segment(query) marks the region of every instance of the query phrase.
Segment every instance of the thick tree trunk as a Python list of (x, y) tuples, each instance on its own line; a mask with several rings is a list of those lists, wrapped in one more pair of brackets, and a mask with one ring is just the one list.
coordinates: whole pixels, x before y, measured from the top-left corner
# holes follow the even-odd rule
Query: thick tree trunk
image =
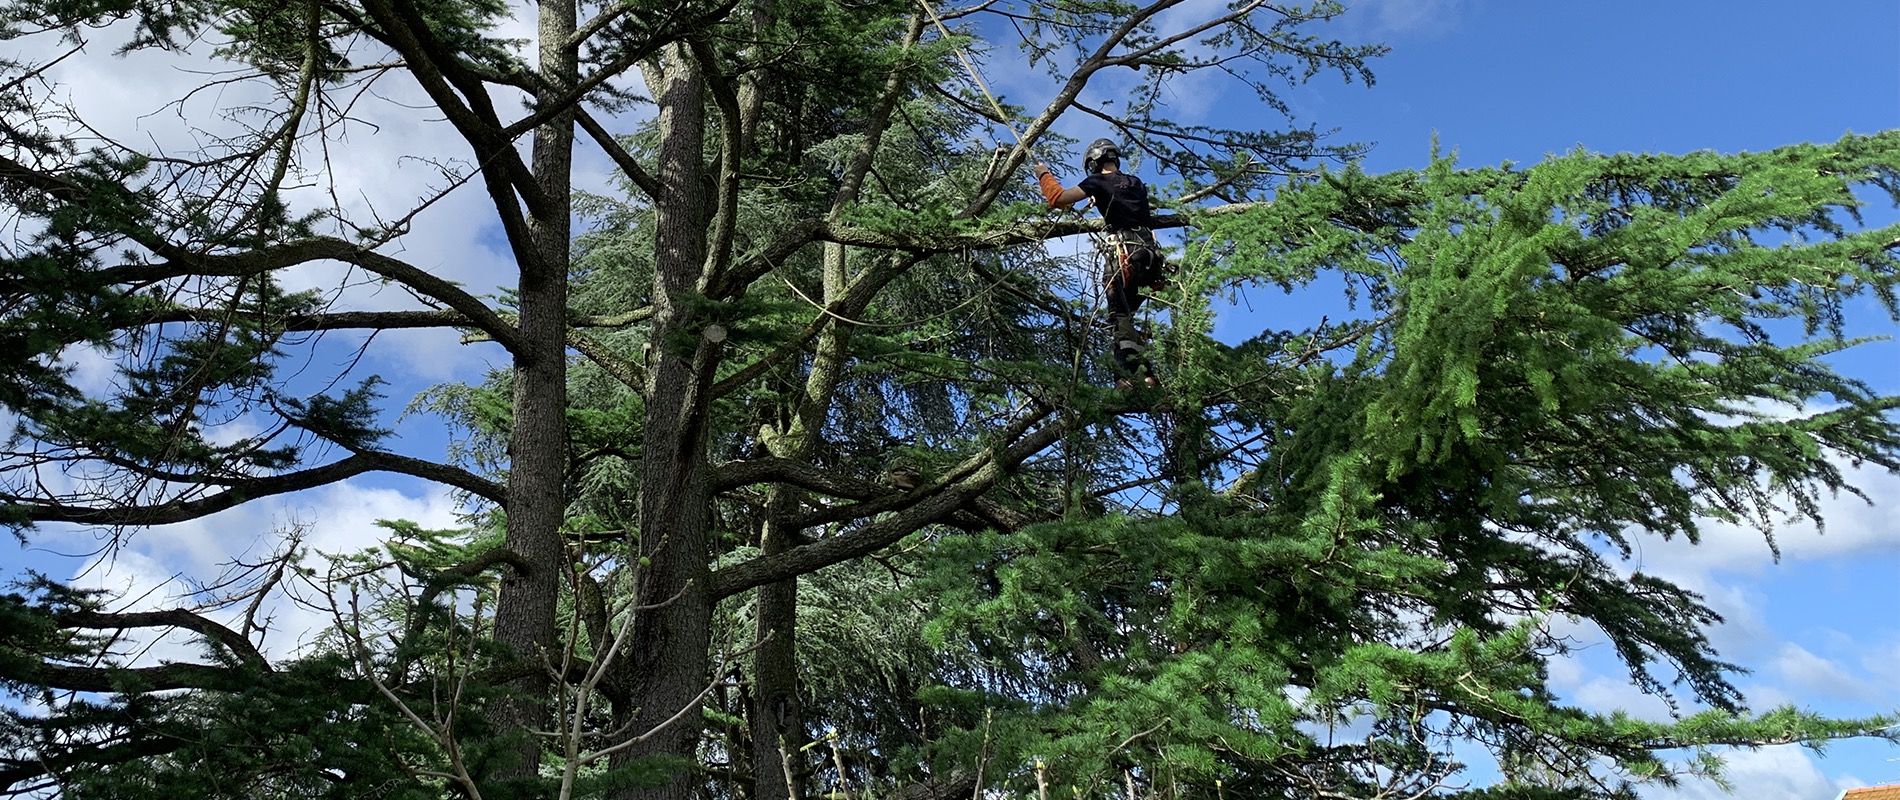
[(705, 138), (704, 80), (686, 47), (677, 45), (665, 50), (659, 93), (661, 144), (653, 306), (652, 350), (639, 505), (638, 549), (645, 562), (640, 571), (637, 617), (630, 651), (622, 655), (622, 680), (631, 690), (630, 707), (615, 709), (616, 721), (634, 736), (659, 728), (653, 736), (616, 756), (616, 767), (660, 755), (684, 760), (658, 788), (620, 790), (615, 797), (683, 800), (693, 796), (699, 775), (691, 766), (701, 725), (698, 699), (709, 679), (711, 600), (707, 590), (709, 501), (705, 439), (712, 372), (720, 354), (724, 331), (700, 318), (694, 300), (700, 295), (706, 248), (708, 189), (704, 180), (703, 145)]
[[(574, 114), (561, 113), (535, 129), (532, 142), (532, 169), (549, 206), (528, 220), (534, 258), (521, 262), (518, 290), (522, 349), (515, 366), (507, 510), (506, 545), (523, 557), (530, 568), (503, 579), (496, 608), (495, 639), (518, 657), (540, 663), (543, 653), (557, 650), (555, 619), (564, 555), (559, 532), (566, 506), (566, 319), (571, 230), (569, 201)], [(504, 779), (531, 779), (538, 773), (540, 745), (528, 731), (546, 729), (548, 676), (538, 670), (513, 685), (516, 694), (497, 705), (494, 720), (504, 732), (522, 737), (492, 775)], [(566, 44), (577, 24), (574, 0), (544, 0), (540, 5), (541, 73), (564, 86), (575, 81), (577, 62), (573, 48)], [(559, 88), (549, 88), (539, 100), (553, 101)]]

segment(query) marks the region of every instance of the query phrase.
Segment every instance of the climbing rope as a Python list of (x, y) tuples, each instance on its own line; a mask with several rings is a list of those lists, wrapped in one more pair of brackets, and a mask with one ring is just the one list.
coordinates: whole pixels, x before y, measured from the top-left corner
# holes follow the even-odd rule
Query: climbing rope
[[(1018, 146), (1029, 152), (1023, 137), (1010, 121), (1010, 116), (992, 92), (972, 59), (961, 45), (953, 45), (955, 54), (975, 84), (987, 99), (996, 115), (996, 119), (1012, 134)], [(930, 0), (917, 0), (920, 6), (930, 18), (943, 39), (947, 42), (953, 41), (952, 34), (932, 6)]]
[(914, 327), (948, 317), (982, 299), (999, 287), (1006, 277), (1001, 275), (982, 289), (950, 308), (914, 320), (884, 323), (855, 319), (837, 313), (807, 295), (788, 279), (774, 270), (772, 274), (777, 278), (800, 299), (823, 314), (839, 322), (855, 326), (874, 328), (895, 328)]
[[(774, 275), (799, 298), (825, 315), (837, 321), (856, 326), (879, 328), (897, 328), (914, 326), (947, 317), (965, 308), (987, 295), (999, 286), (1001, 281), (996, 281), (953, 307), (917, 320), (889, 323), (878, 323), (855, 319), (841, 315), (809, 297), (788, 279), (774, 271)], [(953, 44), (953, 51), (973, 82), (989, 102), (996, 115), (996, 119), (1011, 133), (1018, 145), (1028, 152), (1022, 135), (1010, 121), (1010, 116), (989, 87), (975, 63), (963, 46)], [(953, 35), (929, 0), (917, 1), (946, 42), (954, 42)]]
[[(1084, 369), (1084, 353), (1088, 352), (1095, 326), (1106, 303), (1106, 286), (1101, 283), (1101, 275), (1107, 266), (1106, 259), (1114, 257), (1103, 233), (1090, 232), (1103, 269), (1095, 274), (1083, 276), (1083, 285), (1092, 286), (1090, 310), (1079, 331), (1073, 332), (1069, 339), (1076, 342), (1068, 390), (1068, 402), (1063, 404), (1064, 413), (1075, 414), (1074, 398), (1082, 381)], [(1025, 143), (1024, 137), (1011, 121), (1011, 117), (991, 90), (974, 61), (963, 46), (953, 44), (954, 53), (973, 82), (989, 103), (997, 121), (1010, 132), (1018, 148), (1033, 155)], [(1063, 450), (1065, 485), (1063, 510), (1066, 514), (1076, 488), (1074, 438), (1080, 431), (1073, 431), (1065, 440)], [(952, 34), (932, 5), (931, 0), (917, 0), (945, 42), (953, 42)], [(1172, 422), (1164, 415), (1158, 415), (1154, 422), (1157, 433), (1164, 439), (1172, 438)], [(1158, 302), (1173, 309), (1175, 304), (1151, 295), (1147, 298)], [(1065, 319), (1065, 327), (1073, 324), (1074, 318)], [(1079, 214), (1082, 209), (1071, 209)]]

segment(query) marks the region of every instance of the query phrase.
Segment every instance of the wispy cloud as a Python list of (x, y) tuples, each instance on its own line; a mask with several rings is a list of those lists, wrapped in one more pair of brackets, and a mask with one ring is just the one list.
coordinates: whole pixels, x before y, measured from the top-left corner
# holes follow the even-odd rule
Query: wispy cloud
[(1871, 703), (1880, 703), (1890, 699), (1890, 690), (1885, 690), (1863, 677), (1851, 674), (1842, 664), (1814, 653), (1795, 643), (1784, 643), (1773, 662), (1773, 668), (1789, 686), (1801, 690), (1801, 696), (1845, 698)]
[(1348, 28), (1377, 37), (1418, 36), (1431, 36), (1445, 33), (1456, 28), (1465, 15), (1470, 0), (1346, 0), (1345, 4), (1349, 10), (1343, 21)]
[[(204, 599), (193, 592), (193, 585), (221, 574), (233, 559), (258, 560), (280, 547), (285, 530), (298, 529), (308, 553), (303, 564), (324, 573), (324, 554), (346, 554), (376, 546), (388, 533), (376, 525), (378, 520), (410, 520), (430, 529), (456, 528), (458, 509), (448, 491), (435, 486), (418, 495), (355, 480), (310, 491), (248, 504), (197, 521), (150, 528), (133, 533), (119, 550), (90, 560), (74, 570), (74, 585), (106, 590), (117, 600), (112, 610), (137, 611), (195, 607)], [(281, 593), (268, 601), (259, 618), (271, 620), (262, 648), (272, 659), (293, 655), (330, 621), (318, 598), (304, 597), (304, 604)], [(185, 636), (172, 631), (158, 636), (129, 636), (120, 651), (137, 657), (137, 664), (197, 660), (200, 649)], [(236, 626), (242, 609), (229, 608), (211, 613), (211, 617)], [(70, 528), (62, 539), (81, 550), (90, 533)]]
[(1818, 501), (1825, 527), (1803, 518), (1786, 521), (1770, 532), (1748, 524), (1706, 523), (1700, 546), (1677, 541), (1648, 552), (1648, 559), (1655, 568), (1670, 570), (1758, 570), (1772, 565), (1773, 559), (1766, 537), (1772, 534), (1784, 560), (1804, 560), (1900, 553), (1900, 527), (1894, 523), (1894, 513), (1900, 493), (1900, 477), (1874, 465), (1841, 466), (1849, 483), (1868, 495), (1866, 499), (1847, 492), (1825, 495)]
[(1727, 762), (1723, 777), (1738, 792), (1733, 792), (1714, 781), (1702, 778), (1688, 778), (1675, 787), (1649, 786), (1639, 794), (1648, 800), (1732, 800), (1738, 797), (1763, 798), (1815, 799), (1836, 797), (1846, 788), (1864, 784), (1851, 776), (1832, 778), (1823, 773), (1809, 751), (1797, 745), (1782, 745), (1751, 750), (1734, 749), (1724, 752)]

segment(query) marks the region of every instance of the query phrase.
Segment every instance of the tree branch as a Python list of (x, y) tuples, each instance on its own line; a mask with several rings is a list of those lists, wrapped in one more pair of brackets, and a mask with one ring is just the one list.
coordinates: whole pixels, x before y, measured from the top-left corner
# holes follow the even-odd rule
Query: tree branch
[(823, 308), (799, 334), (764, 356), (715, 384), (712, 396), (718, 398), (746, 384), (792, 355), (801, 351), (808, 343), (817, 338), (836, 317), (856, 317), (867, 307), (885, 285), (926, 256), (921, 254), (912, 254), (907, 258), (894, 263), (887, 268), (869, 270), (854, 281), (841, 298)]
[(454, 310), (408, 310), (331, 312), (277, 316), (224, 309), (178, 307), (158, 310), (129, 325), (144, 326), (188, 322), (216, 323), (232, 319), (244, 319), (254, 325), (274, 327), (286, 332), (308, 332), (353, 329), (387, 330), (433, 328), (477, 328), (464, 314)]
[(0, 679), (62, 691), (127, 694), (184, 689), (199, 689), (235, 692), (254, 686), (255, 682), (247, 669), (187, 663), (169, 663), (153, 667), (126, 668), (122, 667), (78, 667), (27, 661), (11, 663), (0, 662)]
[(171, 524), (201, 518), (259, 498), (315, 488), (369, 472), (380, 471), (407, 474), (453, 486), (498, 503), (506, 498), (501, 485), (456, 467), (378, 451), (361, 451), (331, 464), (282, 474), (231, 482), (226, 489), (203, 497), (152, 504), (109, 507), (73, 506), (54, 501), (11, 495), (0, 495), (0, 518), (13, 523), (61, 522), (110, 526), (145, 526)]
[[(550, 103), (536, 109), (534, 113), (507, 126), (502, 132), (510, 139), (522, 135), (571, 107), (578, 105), (588, 94), (608, 80), (624, 73), (630, 68), (656, 54), (664, 47), (711, 26), (730, 13), (737, 5), (739, 0), (722, 0), (719, 4), (701, 14), (654, 35), (638, 46), (628, 48), (617, 57), (581, 79), (575, 86)], [(578, 44), (578, 37), (573, 41)]]
[[(1104, 221), (1098, 218), (1064, 217), (1060, 218), (1016, 222), (977, 232), (931, 231), (907, 232), (864, 228), (841, 224), (816, 224), (812, 238), (866, 248), (900, 250), (916, 253), (939, 253), (994, 249), (1034, 243), (1076, 234), (1104, 232)], [(1239, 214), (1268, 205), (1263, 201), (1230, 204), (1199, 210), (1155, 215), (1153, 229), (1169, 229), (1190, 226), (1195, 219)]]
[[(192, 275), (245, 276), (321, 260), (334, 260), (352, 264), (404, 285), (463, 314), (471, 326), (483, 331), (512, 352), (518, 352), (520, 341), (514, 329), (478, 298), (453, 284), (409, 263), (335, 237), (317, 237), (243, 252), (217, 255), (194, 252), (149, 234), (126, 232), (127, 236), (163, 259), (166, 263), (127, 265), (102, 269), (93, 274), (100, 280), (111, 283), (156, 281)], [(13, 182), (39, 190), (62, 202), (75, 203), (86, 200), (84, 187), (0, 155), (0, 183)]]
[(1139, 48), (1104, 60), (1104, 65), (1124, 65), (1139, 61), (1174, 45), (1219, 26), (1235, 22), (1246, 17), (1265, 5), (1264, 0), (1250, 0), (1250, 1), (1224, 15), (1191, 27), (1173, 35), (1157, 39)]
[(398, 473), (429, 480), (466, 491), (475, 496), (499, 504), (506, 502), (507, 494), (505, 486), (464, 469), (445, 464), (383, 451), (356, 451), (352, 457), (367, 458), (371, 466), (369, 470)]
[[(830, 496), (865, 501), (847, 508), (865, 510), (841, 518), (856, 518), (909, 505), (912, 501), (907, 492), (882, 484), (850, 477), (798, 460), (773, 457), (725, 464), (716, 470), (710, 481), (714, 491), (725, 491), (761, 483), (778, 483), (791, 485)], [(1032, 521), (1028, 515), (979, 497), (955, 513), (964, 517), (961, 524), (991, 526), (1005, 530), (1021, 529)], [(824, 510), (792, 521), (789, 527), (800, 530), (829, 520)]]
[(567, 336), (568, 346), (579, 352), (610, 376), (617, 380), (637, 395), (644, 396), (646, 391), (646, 372), (643, 366), (623, 356), (599, 340), (580, 331), (570, 330)]
[(1122, 19), (1120, 24), (1104, 38), (1101, 44), (1074, 69), (1062, 87), (1040, 113), (1029, 123), (995, 175), (958, 215), (967, 218), (977, 216), (986, 211), (999, 195), (1003, 186), (1029, 158), (1031, 144), (1038, 140), (1086, 87), (1093, 74), (1111, 63), (1111, 52), (1151, 18), (1165, 10), (1182, 4), (1185, 0), (1161, 0), (1136, 10)]
[(741, 116), (738, 86), (720, 67), (717, 55), (704, 36), (694, 36), (689, 41), (689, 50), (700, 65), (707, 91), (719, 113), (719, 142), (714, 210), (707, 239), (705, 260), (701, 270), (702, 285), (710, 285), (713, 276), (724, 269), (730, 258), (736, 229), (741, 184), (740, 175), (743, 148)]
[(77, 765), (108, 765), (139, 761), (173, 752), (185, 746), (190, 740), (180, 736), (154, 735), (110, 744), (70, 748), (56, 754), (35, 753), (33, 758), (10, 758), (2, 759), (13, 766), (0, 769), (0, 796), (11, 796), (18, 793), (11, 788), (23, 782), (60, 773)]
[(474, 148), (505, 225), (520, 212), (508, 195), (518, 196), (533, 214), (546, 211), (547, 203), (531, 171), (512, 145), (512, 138), (533, 128), (532, 124), (512, 133), (501, 125), (481, 80), (458, 69), (458, 59), (435, 41), (426, 24), (406, 1), (393, 4), (387, 0), (365, 0), (363, 7), (386, 35), (378, 38), (401, 54), (411, 72), (461, 136)]
[(521, 342), (517, 330), (484, 302), (460, 287), (411, 264), (342, 239), (317, 237), (259, 249), (222, 255), (200, 254), (160, 241), (146, 246), (168, 261), (160, 263), (124, 265), (98, 270), (98, 278), (113, 283), (150, 282), (192, 275), (239, 276), (258, 274), (316, 261), (333, 260), (351, 264), (400, 283), (460, 313), (472, 327), (482, 331), (512, 352), (519, 352)]
[[(1058, 441), (1072, 423), (1066, 422), (1047, 424), (1024, 437), (1023, 433), (1037, 422), (1047, 418), (1053, 410), (1045, 407), (1018, 420), (999, 439), (999, 445), (976, 455), (933, 483), (907, 494), (908, 506), (894, 512), (892, 516), (842, 535), (813, 542), (776, 555), (759, 557), (711, 572), (708, 589), (713, 600), (727, 597), (757, 586), (780, 581), (875, 552), (922, 527), (951, 514), (979, 496), (1028, 457)], [(1011, 444), (1001, 445), (1018, 436), (1023, 437)]]
[(661, 191), (660, 183), (605, 129), (603, 125), (583, 108), (576, 108), (576, 119), (580, 126), (618, 167), (639, 189), (650, 197), (657, 198)]
[(172, 627), (190, 630), (218, 643), (250, 667), (263, 671), (270, 671), (270, 664), (249, 640), (235, 631), (213, 620), (183, 609), (172, 609), (163, 611), (111, 613), (84, 611), (65, 612), (54, 615), (54, 622), (62, 628), (121, 629), (161, 627)]

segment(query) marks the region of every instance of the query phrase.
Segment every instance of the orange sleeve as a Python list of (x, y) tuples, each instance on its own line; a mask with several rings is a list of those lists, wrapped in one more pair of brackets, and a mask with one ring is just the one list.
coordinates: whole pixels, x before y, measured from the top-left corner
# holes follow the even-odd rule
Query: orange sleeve
[(1063, 192), (1063, 188), (1058, 180), (1050, 172), (1043, 172), (1038, 177), (1038, 185), (1047, 202), (1051, 208), (1057, 207), (1060, 196)]

